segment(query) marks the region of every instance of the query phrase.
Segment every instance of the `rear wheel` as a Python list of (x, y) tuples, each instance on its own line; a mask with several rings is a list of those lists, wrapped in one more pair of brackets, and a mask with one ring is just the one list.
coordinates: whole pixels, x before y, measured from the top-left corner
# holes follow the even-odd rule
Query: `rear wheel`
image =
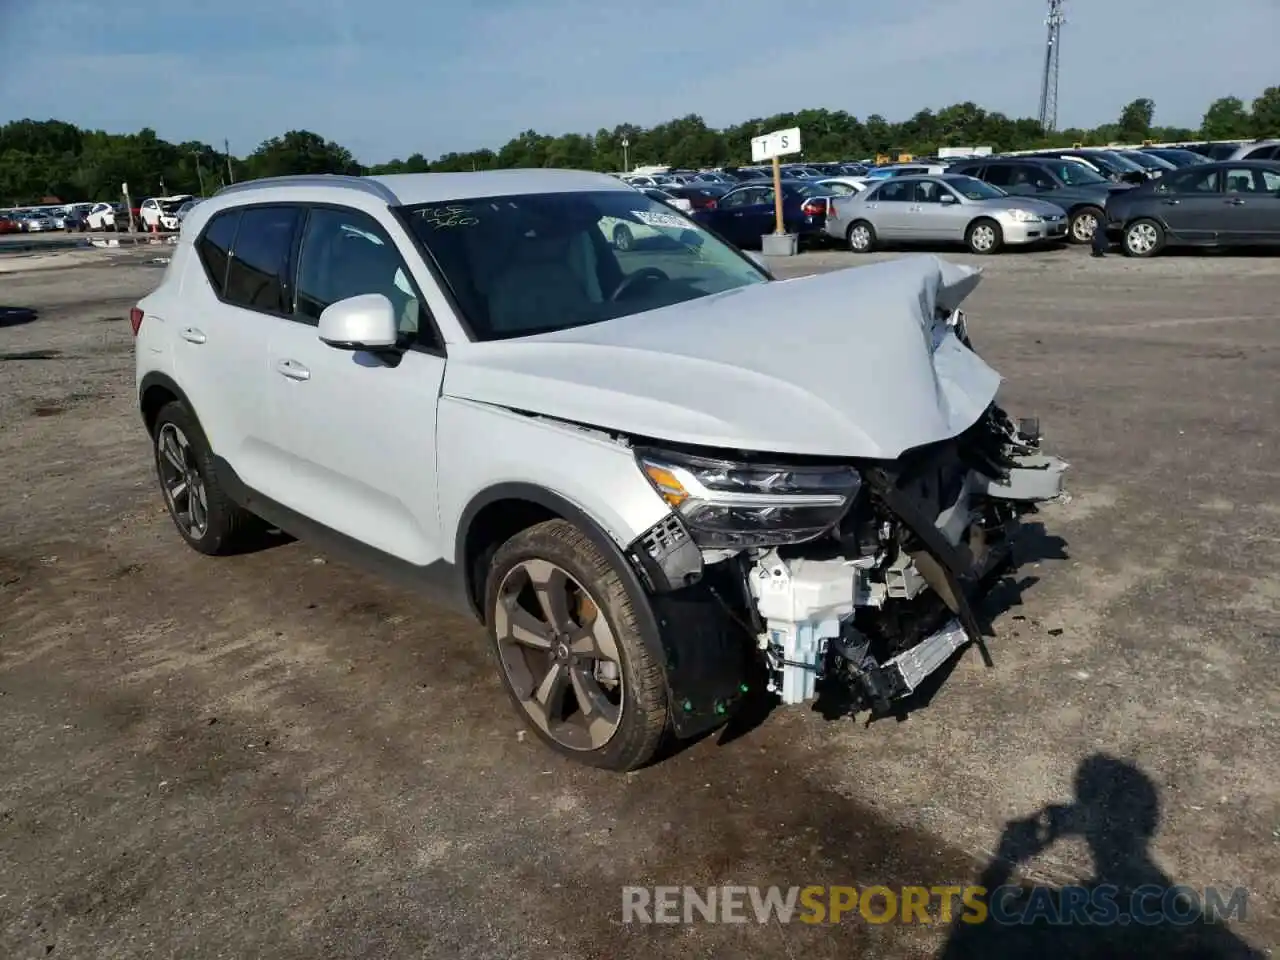
[(846, 237), (849, 248), (855, 253), (867, 253), (873, 251), (876, 241), (875, 229), (868, 222), (860, 220), (853, 223), (847, 230)]
[(180, 534), (193, 549), (208, 555), (230, 554), (241, 546), (255, 518), (234, 503), (220, 486), (216, 475), (212, 454), (195, 417), (180, 401), (172, 401), (160, 410), (154, 426), (154, 454), (157, 473), (166, 505)]
[(667, 700), (662, 665), (641, 638), (636, 611), (622, 581), (608, 559), (576, 526), (559, 519), (538, 524), (512, 537), (497, 551), (489, 568), (486, 589), (486, 609), (489, 632), (506, 689), (521, 716), (535, 734), (557, 752), (590, 766), (620, 771), (641, 767), (657, 753), (667, 725)]
[(1103, 218), (1103, 212), (1099, 207), (1087, 206), (1077, 210), (1071, 215), (1068, 232), (1072, 242), (1079, 244), (1087, 244), (1092, 242), (1096, 230), (1102, 228)]
[(1122, 239), (1122, 250), (1127, 257), (1151, 257), (1159, 253), (1165, 243), (1165, 231), (1159, 223), (1151, 219), (1140, 219), (1126, 227)]
[(987, 255), (995, 253), (1000, 249), (1003, 243), (1002, 231), (998, 223), (993, 220), (984, 218), (974, 221), (969, 227), (966, 234), (966, 244), (972, 253), (980, 255)]

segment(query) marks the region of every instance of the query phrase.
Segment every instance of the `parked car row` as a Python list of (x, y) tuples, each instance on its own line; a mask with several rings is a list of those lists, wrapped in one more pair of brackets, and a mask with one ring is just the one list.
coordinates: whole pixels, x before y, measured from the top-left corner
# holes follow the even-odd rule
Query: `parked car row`
[[(1197, 151), (1176, 147), (1146, 147), (1139, 149), (1075, 148), (946, 160), (932, 158), (828, 176), (800, 175), (798, 166), (789, 166), (781, 183), (784, 228), (804, 245), (840, 243), (857, 252), (913, 243), (962, 244), (975, 254), (993, 254), (1007, 247), (1068, 242), (1088, 245), (1101, 228), (1130, 256), (1149, 256), (1176, 245), (1227, 246), (1280, 243), (1280, 161), (1212, 161)], [(740, 247), (755, 245), (775, 227), (777, 202), (772, 177), (763, 173), (734, 180), (697, 180), (644, 188), (651, 196), (688, 209), (695, 220)]]

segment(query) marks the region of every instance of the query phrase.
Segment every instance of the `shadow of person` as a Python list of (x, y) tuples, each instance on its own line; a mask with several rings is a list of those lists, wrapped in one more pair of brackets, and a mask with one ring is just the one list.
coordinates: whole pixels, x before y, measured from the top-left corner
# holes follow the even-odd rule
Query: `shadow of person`
[[(1150, 844), (1159, 824), (1159, 797), (1155, 783), (1133, 764), (1105, 755), (1094, 755), (1081, 762), (1075, 777), (1075, 802), (1065, 806), (1050, 805), (1032, 817), (1007, 823), (996, 854), (976, 882), (986, 890), (984, 911), (966, 910), (954, 918), (949, 938), (937, 960), (997, 960), (1032, 957), (1038, 960), (1177, 958), (1181, 960), (1261, 960), (1265, 955), (1232, 933), (1221, 920), (1206, 914), (1205, 905), (1215, 906), (1205, 892), (1175, 885), (1153, 860)], [(1094, 860), (1094, 879), (1078, 887), (1037, 887), (1014, 881), (1016, 867), (1049, 848), (1060, 836), (1082, 836)], [(1230, 913), (1231, 891), (1222, 890), (1220, 904)]]

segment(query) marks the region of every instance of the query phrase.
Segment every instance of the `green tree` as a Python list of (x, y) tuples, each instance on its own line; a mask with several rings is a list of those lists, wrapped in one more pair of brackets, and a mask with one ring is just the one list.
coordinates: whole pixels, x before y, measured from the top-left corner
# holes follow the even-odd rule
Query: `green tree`
[(1240, 98), (1232, 96), (1218, 99), (1211, 104), (1204, 115), (1201, 127), (1201, 134), (1206, 138), (1220, 140), (1249, 137), (1252, 133), (1253, 121)]
[(1262, 94), (1253, 101), (1251, 111), (1254, 135), (1260, 138), (1280, 138), (1280, 86), (1272, 86), (1264, 90)]
[(1155, 102), (1148, 98), (1139, 98), (1129, 103), (1122, 109), (1117, 126), (1119, 139), (1129, 141), (1139, 141), (1147, 138), (1151, 131), (1155, 110)]
[(245, 161), (252, 178), (301, 174), (359, 174), (364, 171), (347, 149), (310, 131), (295, 130), (265, 141)]

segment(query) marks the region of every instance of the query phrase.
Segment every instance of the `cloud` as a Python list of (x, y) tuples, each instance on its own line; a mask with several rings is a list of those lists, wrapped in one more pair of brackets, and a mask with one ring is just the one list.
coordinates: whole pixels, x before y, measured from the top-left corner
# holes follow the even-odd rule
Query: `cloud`
[[(649, 0), (644, 5), (586, 0), (476, 0), (462, 5), (412, 0), (224, 0), (217, 4), (181, 4), (166, 0), (62, 0), (36, 4), (0, 4), (0, 101), (16, 116), (53, 117), (123, 132), (149, 125), (167, 139), (217, 142), (226, 137), (241, 154), (286, 129), (308, 128), (344, 144), (365, 161), (499, 145), (522, 130), (586, 132), (623, 122), (649, 124), (694, 112), (717, 126), (771, 113), (820, 106), (902, 119), (921, 109), (967, 100), (1014, 115), (1035, 114), (1044, 37), (1043, 12), (1027, 0), (925, 0), (917, 5), (834, 6), (824, 0), (761, 0)], [(1274, 80), (1270, 46), (1280, 31), (1280, 6), (1273, 0), (1235, 0), (1229, 16), (1205, 17), (1203, 5), (1186, 0), (1069, 0), (1062, 47), (1061, 124), (1091, 126), (1115, 118), (1126, 102), (1145, 95), (1156, 100), (1158, 122), (1195, 126), (1209, 101), (1230, 93), (1249, 99)]]

